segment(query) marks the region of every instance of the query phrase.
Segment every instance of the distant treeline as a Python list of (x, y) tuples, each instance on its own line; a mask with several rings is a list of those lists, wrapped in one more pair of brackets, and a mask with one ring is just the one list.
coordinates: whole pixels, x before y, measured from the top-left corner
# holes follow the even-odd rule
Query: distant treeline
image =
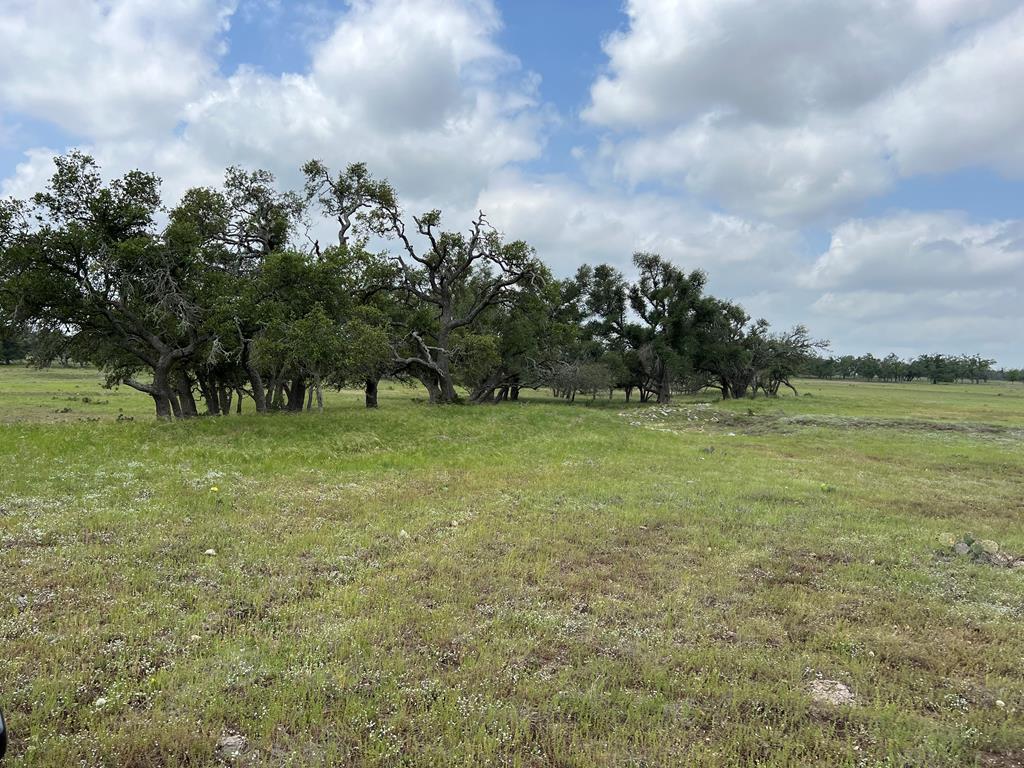
[[(732, 302), (707, 295), (703, 271), (686, 272), (654, 253), (634, 254), (635, 281), (608, 264), (581, 267), (572, 278), (556, 279), (524, 241), (507, 241), (481, 211), (462, 232), (443, 229), (439, 210), (409, 217), (388, 182), (373, 178), (362, 163), (334, 173), (318, 160), (305, 164), (302, 191), (281, 191), (270, 173), (229, 168), (221, 188), (191, 188), (174, 207), (164, 207), (158, 177), (136, 170), (105, 184), (92, 157), (76, 152), (55, 159), (56, 170), (45, 190), (27, 200), (0, 200), (0, 324), (4, 362), (27, 357), (34, 365), (79, 364), (99, 367), (110, 386), (125, 385), (150, 395), (160, 418), (228, 414), (250, 399), (257, 412), (322, 408), (323, 388), (357, 385), (365, 389), (366, 406), (376, 406), (378, 382), (383, 378), (420, 383), (432, 403), (494, 403), (517, 399), (521, 388), (547, 388), (564, 399), (623, 390), (628, 397), (667, 402), (675, 392), (714, 388), (727, 398), (777, 393), (823, 343), (812, 339), (802, 325), (780, 334)], [(333, 223), (336, 239), (324, 246), (312, 234), (312, 215)]]
[(995, 361), (979, 355), (957, 355), (927, 354), (911, 359), (903, 359), (892, 353), (880, 359), (873, 355), (829, 357), (814, 354), (809, 355), (801, 371), (801, 375), (826, 379), (848, 379), (853, 378), (886, 382), (908, 382), (923, 380), (938, 383), (962, 382), (981, 383), (991, 380), (1024, 381), (1024, 371), (1017, 369), (992, 369)]

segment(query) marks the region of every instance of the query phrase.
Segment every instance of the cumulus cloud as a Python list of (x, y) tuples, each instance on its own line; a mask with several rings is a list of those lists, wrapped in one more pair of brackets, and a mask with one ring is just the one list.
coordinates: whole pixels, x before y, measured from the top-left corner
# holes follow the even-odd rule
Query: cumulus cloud
[(478, 203), (509, 237), (526, 240), (536, 248), (540, 256), (560, 274), (569, 274), (581, 263), (611, 263), (628, 272), (632, 255), (636, 251), (656, 251), (686, 269), (704, 269), (710, 274), (713, 291), (744, 301), (750, 312), (761, 312), (760, 293), (787, 285), (792, 264), (807, 250), (800, 235), (793, 230), (724, 213), (716, 213), (662, 195), (593, 190), (559, 177), (530, 178), (517, 173), (505, 173), (496, 178), (481, 194)]
[(117, 137), (145, 131), (170, 131), (181, 116), (183, 106), (200, 93), (216, 74), (217, 59), (232, 6), (227, 0), (126, 0), (122, 2), (64, 2), (60, 0), (6, 0), (0, 19), (0, 99), (8, 109), (57, 124), (72, 135), (82, 137)]
[(882, 219), (849, 221), (834, 229), (828, 250), (818, 258), (811, 270), (799, 278), (801, 283), (810, 288), (905, 291), (947, 286), (999, 286), (1016, 283), (1024, 284), (1024, 221), (1008, 221), (971, 223), (963, 213), (904, 213)]
[(1019, 340), (1024, 333), (1024, 316), (1020, 311), (1024, 298), (1024, 220), (976, 222), (959, 212), (898, 214), (880, 219), (848, 221), (835, 229), (828, 248), (798, 280), (799, 286), (817, 294), (810, 305), (814, 327), (843, 340), (845, 348), (858, 351), (903, 350), (983, 351), (1004, 362), (1019, 361)]
[(898, 177), (984, 164), (1006, 174), (1024, 175), (1024, 102), (1008, 97), (1024, 79), (1024, 10), (1018, 3), (915, 0), (838, 2), (803, 0), (763, 3), (752, 0), (629, 0), (630, 27), (608, 39), (609, 71), (594, 82), (585, 119), (617, 132), (611, 159), (617, 174), (632, 183), (654, 180), (679, 185), (699, 196), (747, 214), (803, 222), (839, 216), (857, 202), (885, 191)]
[(491, 173), (507, 164), (536, 157), (541, 150), (545, 115), (538, 102), (536, 78), (522, 71), (519, 62), (493, 42), (501, 21), (490, 1), (454, 2), (447, 0), (384, 0), (355, 3), (337, 24), (332, 34), (314, 48), (309, 72), (269, 76), (252, 69), (242, 69), (187, 107), (184, 140), (210, 161), (247, 162), (291, 174), (299, 161), (310, 156), (366, 160), (376, 173), (392, 178), (407, 194), (417, 198), (440, 186), (453, 198), (467, 200), (476, 194)]
[(54, 171), (53, 160), (56, 153), (44, 148), (33, 148), (25, 151), (23, 160), (17, 164), (12, 175), (0, 182), (0, 196), (27, 199), (37, 192), (43, 189)]
[(722, 111), (769, 123), (789, 123), (816, 110), (843, 109), (866, 103), (897, 83), (942, 46), (945, 28), (977, 14), (968, 3), (947, 3), (944, 23), (938, 23), (928, 4), (879, 0), (840, 0), (836, 2), (794, 0), (766, 3), (755, 0), (630, 0), (627, 7), (630, 23), (627, 31), (610, 36), (605, 45), (611, 72), (595, 81), (587, 117), (595, 122), (611, 125), (655, 125), (689, 120), (711, 111)]
[[(68, 14), (46, 4), (17, 0), (17, 8), (0, 22), (0, 78), (0, 93), (16, 110), (63, 126), (113, 174), (142, 164), (164, 176), (169, 196), (179, 194), (190, 183), (213, 183), (230, 163), (275, 171), (287, 185), (298, 183), (298, 165), (316, 155), (338, 164), (362, 159), (416, 200), (442, 188), (446, 199), (470, 202), (492, 173), (508, 164), (537, 157), (543, 146), (543, 132), (551, 116), (538, 101), (537, 79), (494, 42), (501, 20), (491, 0), (357, 0), (335, 18), (329, 34), (311, 46), (309, 68), (276, 76), (247, 65), (226, 76), (217, 73), (215, 52), (223, 47), (231, 8), (216, 0), (122, 0), (114, 3), (75, 3)], [(42, 39), (65, 42), (57, 52)]]
[(1024, 79), (1024, 11), (1024, 6), (1015, 13), (977, 33), (960, 46), (933, 63), (872, 111), (870, 118), (886, 130), (888, 147), (901, 174), (936, 173), (973, 165), (985, 165), (1006, 176), (1024, 178), (1024, 100), (1018, 96)]
[(653, 178), (673, 179), (698, 196), (737, 211), (750, 212), (769, 219), (790, 220), (823, 216), (886, 190), (895, 174), (877, 153), (878, 137), (832, 120), (813, 120), (801, 126), (785, 127), (738, 123), (720, 115), (709, 115), (672, 131), (631, 141), (613, 152), (615, 170), (634, 184)]

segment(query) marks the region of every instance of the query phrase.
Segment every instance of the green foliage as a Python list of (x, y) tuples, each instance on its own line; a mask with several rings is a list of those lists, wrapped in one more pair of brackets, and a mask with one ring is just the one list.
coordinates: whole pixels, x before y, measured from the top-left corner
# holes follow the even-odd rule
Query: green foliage
[(978, 383), (987, 381), (995, 375), (992, 367), (995, 361), (977, 354), (967, 355), (945, 355), (941, 354), (921, 355), (914, 359), (904, 360), (891, 353), (881, 360), (869, 353), (859, 357), (847, 355), (838, 358), (810, 355), (799, 368), (802, 374), (819, 378), (856, 378), (886, 382), (907, 382), (923, 379), (935, 384), (959, 381)]
[[(618, 387), (666, 403), (675, 392), (715, 387), (726, 397), (777, 393), (815, 345), (801, 326), (786, 334), (771, 334), (765, 321), (752, 322), (741, 307), (705, 294), (705, 274), (685, 271), (655, 253), (635, 253), (636, 279), (631, 282), (610, 265), (582, 266), (572, 278), (556, 279), (524, 241), (506, 240), (481, 211), (466, 231), (445, 229), (438, 209), (407, 219), (390, 184), (374, 178), (361, 162), (334, 173), (319, 159), (305, 163), (303, 194), (280, 190), (269, 171), (228, 168), (220, 188), (193, 187), (169, 210), (166, 225), (156, 223), (162, 206), (158, 178), (136, 170), (105, 184), (92, 157), (76, 152), (58, 158), (48, 189), (28, 201), (9, 200), (0, 205), (0, 311), (5, 312), (5, 359), (23, 353), (13, 328), (29, 334), (35, 363), (78, 361), (101, 367), (110, 386), (125, 384), (151, 395), (160, 418), (198, 416), (197, 393), (209, 414), (224, 414), (250, 397), (258, 411), (310, 407), (309, 391), (322, 400), (322, 387), (364, 381), (368, 398), (382, 376), (420, 381), (432, 402), (457, 402), (465, 396), (475, 403), (514, 399), (523, 388), (553, 387), (569, 396)], [(338, 222), (338, 244), (323, 246), (305, 236), (310, 211)], [(371, 253), (372, 237), (388, 239), (392, 250)]]

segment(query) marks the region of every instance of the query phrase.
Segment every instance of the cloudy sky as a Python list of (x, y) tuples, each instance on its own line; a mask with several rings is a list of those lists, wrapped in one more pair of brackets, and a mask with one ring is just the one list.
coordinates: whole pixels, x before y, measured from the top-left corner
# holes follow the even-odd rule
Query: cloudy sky
[(841, 353), (983, 352), (1005, 365), (1024, 366), (1024, 0), (351, 0), (0, 0), (0, 195), (28, 195), (46, 182), (53, 154), (77, 145), (95, 154), (110, 175), (138, 166), (161, 174), (169, 201), (190, 185), (217, 183), (226, 165), (265, 167), (296, 186), (300, 162), (316, 156), (336, 167), (358, 159), (395, 183), (411, 211), (441, 207), (454, 228), (479, 206), (508, 236), (527, 239), (561, 275), (583, 262), (628, 265), (633, 250), (658, 251), (685, 267), (707, 269), (713, 291), (782, 326), (803, 321)]

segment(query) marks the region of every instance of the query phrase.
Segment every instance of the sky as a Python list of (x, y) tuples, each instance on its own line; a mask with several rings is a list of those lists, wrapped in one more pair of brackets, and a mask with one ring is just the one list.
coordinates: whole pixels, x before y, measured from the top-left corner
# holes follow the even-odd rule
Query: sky
[(478, 208), (509, 238), (527, 240), (559, 276), (584, 263), (613, 263), (628, 272), (634, 251), (656, 251), (686, 269), (705, 269), (711, 291), (782, 328), (803, 322), (837, 354), (981, 353), (1008, 367), (1024, 364), (1024, 0), (206, 0), (0, 0), (0, 196), (26, 197), (46, 185), (54, 155), (77, 146), (95, 155), (110, 178), (137, 167), (160, 174), (168, 204), (190, 186), (218, 184), (229, 164), (272, 170), (284, 186), (300, 186), (300, 164), (315, 156), (336, 169), (357, 160), (393, 182), (409, 212), (441, 208), (447, 227), (462, 229)]

